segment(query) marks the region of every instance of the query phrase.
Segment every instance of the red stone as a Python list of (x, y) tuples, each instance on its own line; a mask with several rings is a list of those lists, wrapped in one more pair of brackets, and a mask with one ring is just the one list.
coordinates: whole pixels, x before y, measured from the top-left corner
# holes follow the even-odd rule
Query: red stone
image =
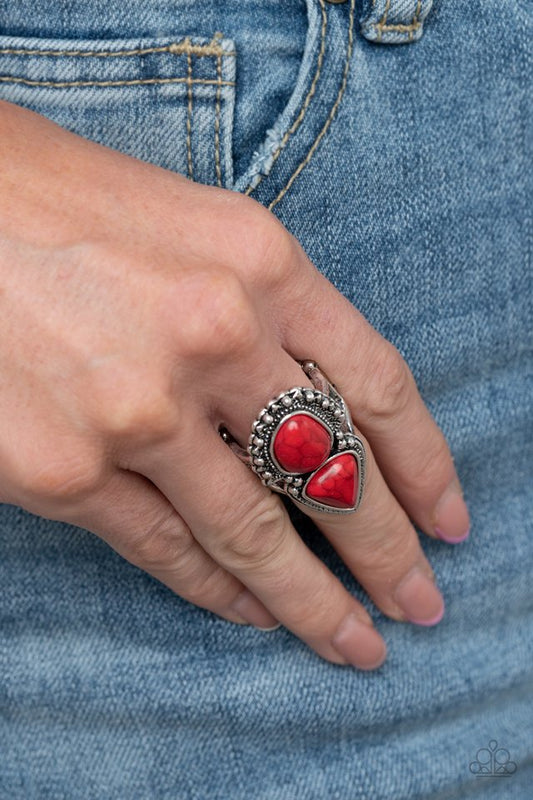
[(349, 453), (343, 453), (333, 458), (312, 476), (306, 485), (305, 492), (310, 498), (328, 506), (347, 509), (355, 507), (356, 493), (356, 488), (358, 484), (358, 469), (355, 457)]
[(298, 412), (282, 423), (275, 436), (273, 446), (273, 453), (278, 463), (285, 471), (293, 473), (303, 473), (310, 472), (319, 467), (326, 459), (330, 452), (332, 444), (330, 434), (322, 423), (310, 415)]

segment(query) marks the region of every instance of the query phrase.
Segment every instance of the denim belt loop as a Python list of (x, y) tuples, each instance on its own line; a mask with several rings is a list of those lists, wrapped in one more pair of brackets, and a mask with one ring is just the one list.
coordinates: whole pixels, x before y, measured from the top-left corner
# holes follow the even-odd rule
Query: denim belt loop
[(416, 42), (422, 36), (424, 22), (432, 6), (433, 0), (371, 0), (370, 8), (361, 23), (361, 32), (366, 39), (373, 42), (387, 44), (398, 44)]

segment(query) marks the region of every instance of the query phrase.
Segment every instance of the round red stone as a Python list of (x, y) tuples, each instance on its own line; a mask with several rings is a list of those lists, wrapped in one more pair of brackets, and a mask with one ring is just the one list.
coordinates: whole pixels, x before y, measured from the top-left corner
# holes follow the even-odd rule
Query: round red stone
[(312, 471), (320, 466), (326, 459), (330, 452), (332, 444), (330, 434), (323, 424), (313, 417), (304, 413), (297, 413), (287, 419), (279, 428), (275, 436), (273, 444), (273, 453), (278, 463), (285, 471), (293, 473), (304, 473)]
[(305, 490), (307, 496), (325, 505), (346, 509), (355, 507), (356, 493), (356, 488), (358, 484), (358, 469), (355, 457), (349, 453), (344, 453), (333, 458), (312, 476), (306, 485)]

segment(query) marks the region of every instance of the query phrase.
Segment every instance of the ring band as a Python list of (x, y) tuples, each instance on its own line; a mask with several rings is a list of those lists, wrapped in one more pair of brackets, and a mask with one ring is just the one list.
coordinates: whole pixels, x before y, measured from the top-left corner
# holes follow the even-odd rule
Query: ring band
[(349, 410), (343, 398), (314, 361), (307, 360), (298, 362), (314, 388), (296, 387), (283, 392), (262, 409), (253, 424), (247, 451), (240, 446), (225, 428), (220, 431), (222, 437), (237, 456), (258, 475), (264, 485), (277, 492), (285, 494), (298, 504), (316, 511), (331, 513), (354, 513), (360, 505), (364, 488), (366, 455), (363, 443), (355, 433)]

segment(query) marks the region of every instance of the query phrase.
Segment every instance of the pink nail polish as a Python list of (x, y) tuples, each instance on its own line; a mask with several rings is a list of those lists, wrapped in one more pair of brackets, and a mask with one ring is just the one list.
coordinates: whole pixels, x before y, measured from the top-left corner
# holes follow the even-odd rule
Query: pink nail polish
[(386, 646), (381, 636), (372, 626), (358, 618), (355, 613), (350, 613), (342, 620), (331, 641), (334, 648), (349, 664), (360, 669), (369, 670), (376, 668), (382, 664), (386, 657)]
[(436, 535), (445, 542), (452, 544), (460, 543), (468, 537), (470, 528), (470, 521), (468, 509), (463, 499), (459, 482), (455, 477), (442, 495), (436, 506), (434, 514), (434, 530)]
[(446, 535), (439, 527), (435, 527), (435, 533), (439, 538), (447, 543), (452, 544), (456, 544), (460, 543), (464, 541), (468, 538), (470, 532), (470, 528), (467, 529), (465, 533), (456, 538), (451, 537)]
[(231, 605), (232, 610), (247, 622), (264, 631), (269, 631), (279, 627), (280, 623), (276, 619), (266, 608), (249, 590), (245, 589), (237, 597)]
[(443, 597), (431, 579), (418, 567), (414, 567), (399, 584), (394, 594), (394, 599), (409, 621), (415, 624), (426, 626), (436, 625), (442, 618), (445, 610)]

